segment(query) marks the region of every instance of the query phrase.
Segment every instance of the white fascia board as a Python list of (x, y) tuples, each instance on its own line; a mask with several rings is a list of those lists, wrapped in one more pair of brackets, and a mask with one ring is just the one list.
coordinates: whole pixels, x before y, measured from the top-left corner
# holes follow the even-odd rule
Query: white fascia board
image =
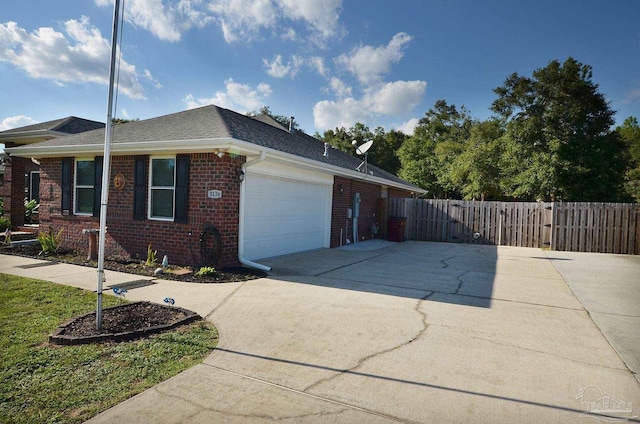
[[(111, 143), (111, 156), (122, 155), (147, 154), (197, 153), (210, 152), (214, 150), (220, 150), (231, 149), (232, 145), (230, 138), (220, 138), (216, 139), (177, 140), (159, 141), (129, 142)], [(52, 147), (41, 147), (36, 145), (28, 147), (16, 147), (5, 150), (13, 156), (44, 158), (85, 155), (101, 155), (104, 151), (104, 143), (97, 143), (95, 144), (73, 145), (64, 145)], [(259, 149), (253, 149), (247, 154), (257, 154)], [(245, 155), (245, 152), (237, 152), (238, 154)]]
[(21, 142), (25, 144), (37, 143), (51, 139), (61, 137), (68, 136), (71, 134), (50, 130), (32, 130), (34, 131), (17, 132), (6, 134), (0, 134), (0, 142)]
[[(372, 175), (317, 161), (233, 138), (227, 138), (183, 140), (128, 142), (111, 143), (111, 155), (157, 154), (200, 153), (222, 150), (232, 153), (250, 157), (265, 152), (270, 159), (278, 161), (304, 169), (311, 169), (333, 175), (375, 183), (416, 193), (426, 193), (426, 191)], [(28, 147), (16, 147), (5, 150), (13, 156), (24, 157), (45, 158), (84, 155), (102, 155), (104, 147), (104, 143), (85, 145), (74, 145), (51, 147), (40, 147), (36, 145)]]
[(358, 171), (320, 162), (310, 159), (273, 149), (257, 146), (255, 144), (233, 139), (235, 145), (243, 145), (247, 144), (266, 153), (268, 158), (272, 160), (278, 161), (304, 169), (312, 169), (333, 175), (375, 183), (381, 185), (392, 187), (415, 193), (425, 194), (426, 190), (421, 189), (403, 184), (373, 175), (363, 173)]

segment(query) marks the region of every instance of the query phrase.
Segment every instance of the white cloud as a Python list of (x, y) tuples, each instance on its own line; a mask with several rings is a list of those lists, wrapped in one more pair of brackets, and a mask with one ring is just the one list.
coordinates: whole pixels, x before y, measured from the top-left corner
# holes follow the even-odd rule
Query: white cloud
[(401, 124), (397, 129), (405, 134), (409, 136), (412, 136), (419, 122), (419, 118), (412, 118), (407, 121)]
[(184, 101), (189, 109), (212, 104), (239, 112), (244, 113), (257, 110), (264, 106), (265, 101), (272, 91), (270, 85), (261, 82), (255, 89), (246, 84), (235, 83), (231, 77), (225, 81), (225, 91), (219, 91), (215, 93), (214, 97), (208, 98), (197, 98), (191, 94), (185, 96)]
[(379, 85), (381, 86), (367, 88), (362, 98), (358, 99), (348, 97), (335, 101), (325, 100), (315, 104), (313, 110), (315, 127), (323, 130), (339, 127), (349, 127), (358, 122), (365, 122), (384, 116), (399, 116), (409, 112), (422, 101), (427, 84), (423, 81), (398, 81)]
[(383, 85), (377, 88), (367, 90), (364, 100), (373, 112), (382, 115), (399, 116), (409, 112), (421, 102), (427, 85), (425, 81), (395, 81)]
[(412, 37), (405, 33), (401, 32), (396, 34), (386, 46), (373, 47), (371, 46), (361, 46), (353, 50), (348, 54), (341, 55), (335, 59), (336, 64), (342, 66), (356, 76), (361, 83), (366, 84), (374, 83), (381, 80), (384, 75), (390, 73), (392, 65), (400, 61), (404, 55), (403, 48), (411, 41)]
[(267, 69), (267, 73), (271, 76), (277, 78), (283, 78), (288, 76), (292, 78), (299, 72), (300, 66), (304, 63), (303, 59), (298, 56), (294, 55), (291, 58), (286, 64), (282, 63), (282, 55), (276, 55), (273, 61), (269, 62), (267, 59), (263, 59), (263, 63)]
[(153, 83), (155, 87), (159, 89), (162, 88), (162, 84), (154, 77), (148, 69), (145, 69), (143, 73), (143, 75), (145, 78), (146, 79)]
[[(103, 37), (98, 29), (90, 25), (89, 18), (83, 17), (79, 20), (70, 20), (64, 23), (66, 35), (48, 27), (39, 28), (30, 34), (13, 21), (0, 25), (0, 60), (10, 63), (26, 72), (33, 78), (50, 79), (59, 84), (84, 82), (108, 85), (108, 76), (110, 52), (110, 43)], [(139, 79), (134, 66), (121, 59), (120, 66), (119, 90), (132, 99), (145, 99), (144, 90), (138, 80)]]
[(625, 98), (621, 103), (627, 105), (625, 104), (629, 104), (640, 103), (640, 88), (636, 88), (631, 90), (630, 90)]
[(209, 9), (215, 16), (222, 29), (225, 40), (229, 43), (245, 39), (250, 39), (256, 36), (262, 28), (274, 28), (278, 19), (277, 9), (272, 0), (220, 0), (209, 4)]
[(15, 128), (18, 128), (39, 123), (30, 117), (23, 115), (17, 115), (19, 116), (8, 117), (3, 120), (0, 124), (0, 131), (3, 131)]
[[(148, 31), (161, 40), (176, 42), (180, 40), (183, 33), (194, 27), (203, 27), (212, 22), (214, 18), (208, 14), (202, 0), (180, 0), (169, 2), (162, 0), (127, 0), (125, 6), (124, 19), (131, 24)], [(115, 0), (94, 0), (98, 6), (113, 6)]]
[[(201, 28), (212, 23), (218, 24), (227, 42), (251, 41), (259, 37), (262, 30), (270, 30), (279, 34), (282, 39), (294, 41), (303, 39), (292, 24), (301, 23), (300, 28), (309, 33), (311, 41), (322, 46), (327, 39), (342, 34), (339, 22), (342, 6), (342, 0), (318, 0), (310, 1), (288, 0), (129, 0), (125, 4), (124, 19), (131, 24), (148, 31), (161, 40), (176, 42), (180, 40), (183, 33), (193, 28)], [(103, 7), (113, 7), (114, 0), (94, 0), (96, 5)]]
[(208, 6), (209, 11), (221, 27), (225, 39), (228, 43), (256, 38), (262, 29), (269, 29), (279, 31), (284, 39), (298, 39), (300, 35), (288, 24), (292, 21), (300, 21), (311, 29), (312, 39), (319, 43), (339, 33), (339, 19), (342, 6), (342, 0), (322, 0), (310, 1), (288, 0), (219, 0), (214, 2), (210, 2)]
[(339, 79), (333, 76), (330, 81), (330, 87), (333, 93), (339, 98), (344, 98), (352, 96), (352, 89)]
[(313, 27), (322, 39), (326, 39), (335, 35), (338, 29), (338, 25), (342, 4), (342, 0), (321, 0), (311, 1), (289, 0), (278, 0), (281, 6), (284, 14), (290, 18), (296, 20), (302, 20)]
[(318, 56), (314, 56), (309, 59), (310, 66), (318, 72), (321, 76), (326, 77), (327, 77), (329, 72), (327, 68), (325, 63), (324, 58)]
[(294, 41), (298, 40), (298, 35), (294, 28), (288, 28), (282, 33), (281, 37), (283, 40)]
[(362, 107), (362, 102), (352, 98), (348, 98), (335, 102), (337, 101), (324, 100), (317, 103), (313, 106), (314, 122), (315, 127), (321, 130), (325, 130), (337, 127), (344, 127), (348, 128), (352, 126), (357, 122), (363, 122), (367, 120), (369, 114)]

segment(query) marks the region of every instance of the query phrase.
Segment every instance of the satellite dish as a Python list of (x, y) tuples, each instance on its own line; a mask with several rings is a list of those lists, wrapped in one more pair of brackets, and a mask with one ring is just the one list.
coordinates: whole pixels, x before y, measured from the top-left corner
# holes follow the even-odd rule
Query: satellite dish
[(371, 147), (373, 144), (373, 140), (371, 140), (367, 142), (356, 148), (356, 153), (360, 155), (362, 155), (366, 153)]

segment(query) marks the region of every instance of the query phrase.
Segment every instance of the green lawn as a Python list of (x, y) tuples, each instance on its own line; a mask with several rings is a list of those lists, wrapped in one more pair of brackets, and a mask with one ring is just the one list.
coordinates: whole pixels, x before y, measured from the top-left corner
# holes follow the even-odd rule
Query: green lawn
[[(202, 361), (217, 345), (217, 330), (209, 323), (199, 322), (179, 330), (132, 342), (60, 347), (48, 344), (48, 337), (59, 324), (75, 316), (95, 310), (96, 293), (42, 281), (0, 274), (0, 423), (38, 423), (81, 422), (168, 378)], [(104, 296), (104, 307), (114, 305), (123, 301), (112, 296)]]

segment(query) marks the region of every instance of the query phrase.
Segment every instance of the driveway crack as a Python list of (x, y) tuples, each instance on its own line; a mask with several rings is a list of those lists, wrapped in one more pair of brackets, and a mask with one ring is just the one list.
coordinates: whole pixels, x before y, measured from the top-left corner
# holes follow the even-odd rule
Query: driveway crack
[(422, 337), (426, 332), (429, 326), (427, 319), (427, 314), (420, 309), (424, 300), (428, 300), (436, 291), (432, 291), (423, 297), (417, 300), (415, 307), (413, 308), (421, 317), (422, 327), (411, 339), (393, 347), (368, 355), (359, 359), (356, 364), (352, 367), (341, 370), (334, 375), (317, 381), (302, 390), (305, 393), (320, 385), (338, 377), (342, 375), (351, 373), (358, 370), (361, 367), (369, 360), (402, 348), (412, 343)]
[(462, 277), (466, 275), (470, 271), (464, 271), (456, 277), (457, 281), (458, 281), (458, 285), (455, 290), (453, 294), (458, 294), (464, 283), (464, 282), (462, 279)]
[(445, 259), (440, 259), (441, 264), (443, 269), (449, 268), (450, 264), (449, 264), (446, 262), (456, 257), (456, 255), (453, 256), (449, 257)]
[(204, 317), (204, 320), (206, 320), (226, 303), (232, 297), (245, 285), (245, 282), (243, 282), (217, 305)]
[(328, 273), (333, 272), (337, 270), (349, 267), (353, 265), (368, 261), (369, 260), (384, 256), (384, 254), (380, 254), (369, 257), (353, 262), (349, 262), (348, 264), (340, 266), (337, 267), (329, 270), (323, 271), (317, 274), (311, 276), (318, 277)]

